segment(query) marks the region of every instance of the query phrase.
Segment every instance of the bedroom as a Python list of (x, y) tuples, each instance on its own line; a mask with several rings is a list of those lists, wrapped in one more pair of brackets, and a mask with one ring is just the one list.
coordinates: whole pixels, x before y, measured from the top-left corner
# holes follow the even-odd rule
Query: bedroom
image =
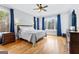
[[(33, 54), (31, 53), (40, 54), (60, 54), (69, 53), (68, 48), (66, 45), (69, 43), (67, 42), (66, 41), (66, 31), (71, 28), (71, 29), (75, 28), (71, 25), (72, 23), (72, 13), (74, 12), (76, 14), (76, 18), (77, 20), (76, 25), (74, 25), (76, 29), (74, 30), (78, 30), (79, 28), (79, 19), (78, 21), (79, 17), (79, 13), (78, 9), (79, 5), (71, 4), (62, 4), (64, 5), (60, 4), (59, 5), (53, 4), (39, 4), (39, 6), (42, 5), (43, 7), (46, 6), (46, 8), (41, 10), (37, 9), (35, 11), (35, 8), (38, 8), (38, 4), (21, 4), (17, 5), (13, 4), (6, 4), (8, 5), (2, 4), (4, 5), (0, 5), (0, 11), (1, 9), (0, 15), (1, 13), (0, 18), (1, 16), (0, 25), (0, 31), (2, 35), (3, 38), (0, 39), (0, 50), (4, 52), (6, 52), (7, 51), (10, 55), (10, 53), (13, 54), (26, 54), (28, 53)], [(6, 19), (8, 20), (3, 20)], [(23, 39), (18, 39), (21, 38)], [(6, 15), (7, 13), (7, 17)], [(27, 29), (27, 33), (26, 31)], [(31, 42), (28, 42), (29, 41)]]

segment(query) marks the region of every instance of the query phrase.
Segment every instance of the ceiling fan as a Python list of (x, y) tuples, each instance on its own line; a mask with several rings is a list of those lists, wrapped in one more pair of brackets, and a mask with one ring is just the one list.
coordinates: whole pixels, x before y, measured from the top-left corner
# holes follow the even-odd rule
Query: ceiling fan
[(37, 8), (36, 8), (32, 10), (44, 11), (48, 11), (44, 8), (47, 8), (49, 6), (47, 5), (44, 6), (43, 4), (36, 4)]

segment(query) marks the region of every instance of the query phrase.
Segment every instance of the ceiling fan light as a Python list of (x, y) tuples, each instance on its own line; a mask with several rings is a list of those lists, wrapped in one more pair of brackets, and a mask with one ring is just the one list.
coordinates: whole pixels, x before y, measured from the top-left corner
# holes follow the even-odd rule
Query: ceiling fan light
[(45, 9), (43, 9), (49, 6), (47, 5), (43, 6), (42, 4), (36, 4), (37, 7), (39, 7), (32, 10), (37, 10), (41, 12), (42, 11), (48, 11)]

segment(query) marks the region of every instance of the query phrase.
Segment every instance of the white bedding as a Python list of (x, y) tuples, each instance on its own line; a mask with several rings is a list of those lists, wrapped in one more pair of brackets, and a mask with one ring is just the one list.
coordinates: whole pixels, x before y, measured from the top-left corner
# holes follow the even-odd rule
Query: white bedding
[(28, 42), (33, 42), (31, 43), (35, 44), (35, 42), (39, 40), (41, 38), (45, 37), (46, 36), (46, 32), (43, 30), (23, 30), (22, 32), (22, 29), (19, 33), (19, 38), (20, 38), (30, 41)]

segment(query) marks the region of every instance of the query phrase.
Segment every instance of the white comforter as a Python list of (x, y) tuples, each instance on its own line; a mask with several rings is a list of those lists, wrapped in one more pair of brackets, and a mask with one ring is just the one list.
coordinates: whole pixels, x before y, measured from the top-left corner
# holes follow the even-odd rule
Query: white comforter
[(42, 30), (24, 30), (26, 31), (22, 31), (19, 33), (19, 37), (29, 41), (30, 42), (34, 43), (33, 44), (41, 38), (45, 36), (46, 36), (46, 32)]

